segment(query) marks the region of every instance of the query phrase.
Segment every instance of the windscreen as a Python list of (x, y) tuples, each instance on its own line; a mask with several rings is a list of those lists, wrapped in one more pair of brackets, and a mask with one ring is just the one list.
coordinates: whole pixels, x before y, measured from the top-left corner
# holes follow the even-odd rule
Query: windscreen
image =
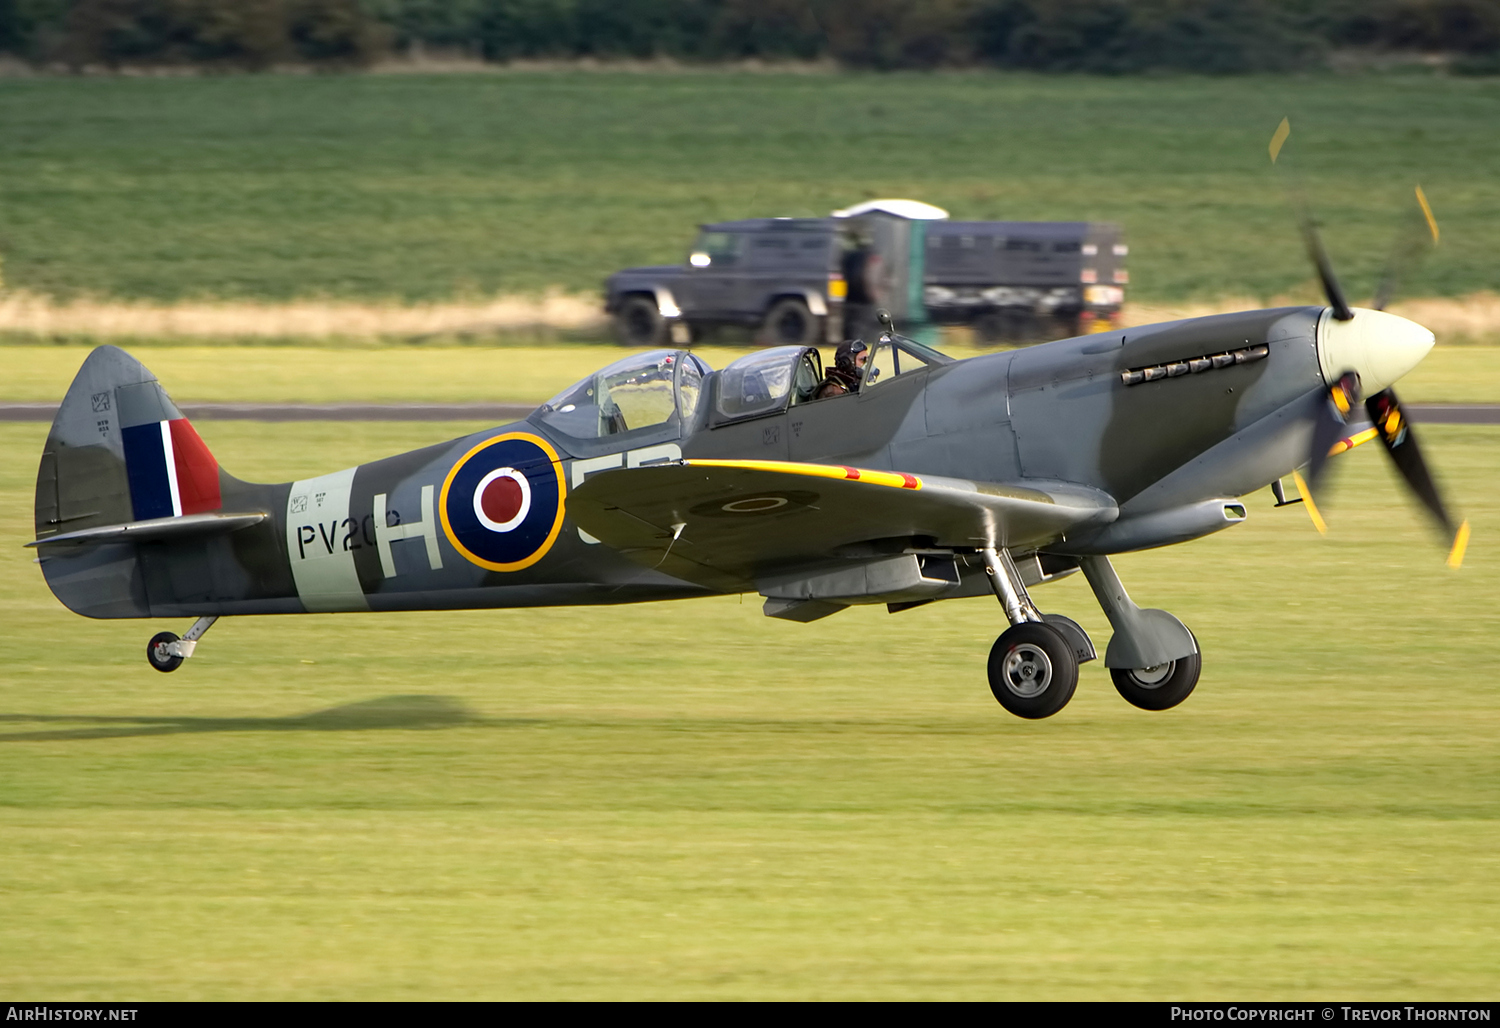
[(743, 248), (744, 236), (737, 233), (705, 231), (700, 233), (689, 255), (689, 264), (694, 267), (720, 267), (734, 264)]
[[(541, 408), (538, 419), (545, 425), (574, 438), (589, 439), (631, 432), (669, 422), (677, 413), (676, 384), (678, 367), (685, 360), (694, 360), (681, 351), (659, 350), (629, 357), (610, 365), (559, 394)], [(695, 381), (702, 376), (694, 362)]]

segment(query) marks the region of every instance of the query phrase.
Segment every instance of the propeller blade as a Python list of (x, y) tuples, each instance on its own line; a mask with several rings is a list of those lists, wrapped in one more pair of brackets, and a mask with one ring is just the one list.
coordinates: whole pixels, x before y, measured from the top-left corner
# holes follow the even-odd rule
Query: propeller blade
[(1386, 389), (1366, 400), (1366, 408), (1375, 429), (1405, 482), (1442, 528), (1452, 542), (1448, 562), (1454, 568), (1460, 566), (1470, 533), (1467, 520), (1455, 527), (1435, 484), (1418, 444), (1411, 424), (1407, 421), (1398, 399), (1392, 389)]
[(1320, 534), (1327, 535), (1327, 526), (1312, 496), (1311, 491), (1306, 482), (1298, 471), (1294, 470), (1292, 473), (1295, 484), (1311, 519), (1314, 525)]
[(1358, 375), (1352, 371), (1346, 371), (1330, 389), (1315, 426), (1311, 452), (1308, 465), (1307, 481), (1314, 490), (1318, 487), (1328, 459), (1339, 442), (1345, 438), (1350, 413), (1360, 401), (1361, 395)]
[(1454, 527), (1433, 481), (1417, 442), (1412, 426), (1406, 419), (1398, 399), (1390, 388), (1371, 397), (1366, 403), (1367, 412), (1381, 440), (1408, 486), (1444, 529), (1451, 534)]
[[(1469, 522), (1463, 521), (1456, 529), (1438, 492), (1412, 430), (1393, 391), (1387, 387), (1364, 402), (1374, 428), (1348, 437), (1343, 435), (1351, 410), (1360, 400), (1360, 379), (1354, 371), (1346, 371), (1329, 390), (1326, 403), (1320, 406), (1315, 422), (1307, 479), (1294, 469), (1293, 478), (1318, 531), (1325, 534), (1327, 526), (1312, 496), (1331, 454), (1344, 452), (1374, 436), (1380, 438), (1405, 482), (1452, 540), (1448, 561), (1449, 567), (1459, 568), (1470, 536)], [(1315, 267), (1334, 320), (1346, 322), (1355, 318), (1336, 276), (1302, 190), (1293, 183), (1286, 188), (1297, 209), (1306, 250)], [(1394, 294), (1402, 276), (1427, 246), (1427, 236), (1435, 246), (1439, 237), (1438, 225), (1420, 184), (1414, 191), (1423, 218), (1393, 252), (1375, 299), (1375, 309), (1383, 311)], [(1273, 135), (1267, 150), (1274, 166), (1291, 132), (1289, 118), (1283, 118)]]
[(1316, 225), (1304, 203), (1301, 210), (1301, 227), (1308, 253), (1317, 270), (1327, 302), (1335, 319), (1341, 321), (1351, 321), (1354, 316), (1338, 281), (1327, 253), (1322, 244)]
[(1271, 161), (1275, 165), (1282, 147), (1290, 134), (1289, 117), (1284, 117), (1273, 134), (1268, 148)]
[(1434, 246), (1439, 242), (1440, 232), (1431, 208), (1419, 183), (1415, 188), (1414, 192), (1421, 209)]
[(1401, 281), (1428, 251), (1439, 242), (1439, 230), (1430, 206), (1420, 185), (1416, 185), (1415, 191), (1418, 207), (1404, 230), (1398, 233), (1397, 241), (1389, 258), (1373, 303), (1374, 310), (1385, 310), (1396, 293)]
[[(1299, 223), (1308, 253), (1318, 273), (1324, 294), (1336, 320), (1343, 321), (1353, 320), (1353, 313), (1349, 306), (1333, 269), (1332, 264), (1322, 243), (1308, 205), (1300, 189), (1292, 189), (1293, 198), (1298, 210)], [(1288, 118), (1283, 118), (1271, 139), (1268, 150), (1272, 163), (1276, 164), (1280, 153), (1291, 131)]]

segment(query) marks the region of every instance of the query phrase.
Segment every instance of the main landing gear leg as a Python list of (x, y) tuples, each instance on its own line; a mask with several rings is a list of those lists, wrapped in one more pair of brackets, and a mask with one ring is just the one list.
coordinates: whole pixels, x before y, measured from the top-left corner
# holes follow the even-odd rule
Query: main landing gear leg
[(1184, 701), (1195, 687), (1201, 670), (1201, 654), (1194, 634), (1179, 620), (1163, 610), (1138, 608), (1130, 599), (1106, 556), (1081, 557), (1080, 565), (1115, 632), (1104, 657), (1117, 691), (1131, 704), (1146, 710), (1166, 710)]
[(175, 671), (194, 652), (197, 642), (217, 620), (218, 616), (204, 616), (197, 619), (184, 636), (180, 638), (172, 632), (157, 633), (148, 643), (147, 660), (153, 668), (164, 673)]
[(1071, 698), (1077, 685), (1079, 660), (1093, 659), (1093, 647), (1080, 627), (1066, 618), (1041, 614), (1028, 595), (1024, 582), (1007, 550), (990, 548), (981, 550), (986, 573), (1011, 625), (997, 640), (990, 653), (987, 670), (991, 689), (998, 702), (1015, 716), (1038, 720), (1056, 714)]

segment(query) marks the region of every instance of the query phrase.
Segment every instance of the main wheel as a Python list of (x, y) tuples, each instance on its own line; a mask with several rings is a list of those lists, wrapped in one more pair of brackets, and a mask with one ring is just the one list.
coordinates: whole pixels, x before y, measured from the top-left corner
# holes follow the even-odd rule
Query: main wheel
[(1170, 709), (1184, 701), (1195, 689), (1201, 670), (1201, 653), (1196, 652), (1189, 656), (1171, 661), (1153, 668), (1135, 669), (1111, 668), (1110, 673), (1115, 687), (1122, 697), (1138, 708), (1155, 711)]
[(177, 642), (179, 638), (176, 634), (169, 632), (161, 632), (152, 637), (146, 651), (148, 661), (153, 668), (164, 673), (175, 671), (183, 662), (183, 658), (169, 652), (167, 648), (170, 644)]
[(618, 340), (624, 344), (634, 346), (655, 346), (666, 339), (666, 325), (654, 299), (641, 296), (632, 296), (625, 300), (615, 317), (615, 329)]
[(991, 651), (988, 663), (988, 675), (991, 689), (997, 701), (1011, 713), (1027, 719), (1041, 719), (1055, 714), (1069, 702), (1077, 685), (1078, 665), (1071, 646), (1061, 633), (1045, 623), (1025, 622), (1011, 627), (998, 638)]
[(817, 341), (818, 320), (812, 315), (806, 303), (799, 299), (783, 299), (771, 307), (763, 323), (762, 335), (768, 345), (811, 345)]

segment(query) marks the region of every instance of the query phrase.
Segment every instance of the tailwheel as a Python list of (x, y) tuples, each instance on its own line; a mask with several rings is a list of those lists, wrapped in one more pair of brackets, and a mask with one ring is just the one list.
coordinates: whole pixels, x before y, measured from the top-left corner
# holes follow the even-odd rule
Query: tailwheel
[(998, 638), (990, 653), (988, 668), (990, 687), (996, 699), (1006, 710), (1022, 718), (1041, 719), (1055, 714), (1069, 702), (1076, 687), (1078, 676), (1078, 662), (1073, 649), (1062, 633), (1045, 623), (1028, 621), (1013, 625)]
[(1111, 668), (1110, 673), (1115, 687), (1122, 697), (1138, 708), (1155, 711), (1170, 709), (1184, 701), (1195, 689), (1201, 670), (1201, 652), (1195, 652), (1189, 656), (1170, 661), (1152, 668)]
[(184, 658), (173, 651), (173, 644), (179, 643), (179, 637), (173, 632), (161, 632), (152, 637), (146, 650), (148, 662), (155, 670), (165, 673), (175, 671), (183, 662)]

